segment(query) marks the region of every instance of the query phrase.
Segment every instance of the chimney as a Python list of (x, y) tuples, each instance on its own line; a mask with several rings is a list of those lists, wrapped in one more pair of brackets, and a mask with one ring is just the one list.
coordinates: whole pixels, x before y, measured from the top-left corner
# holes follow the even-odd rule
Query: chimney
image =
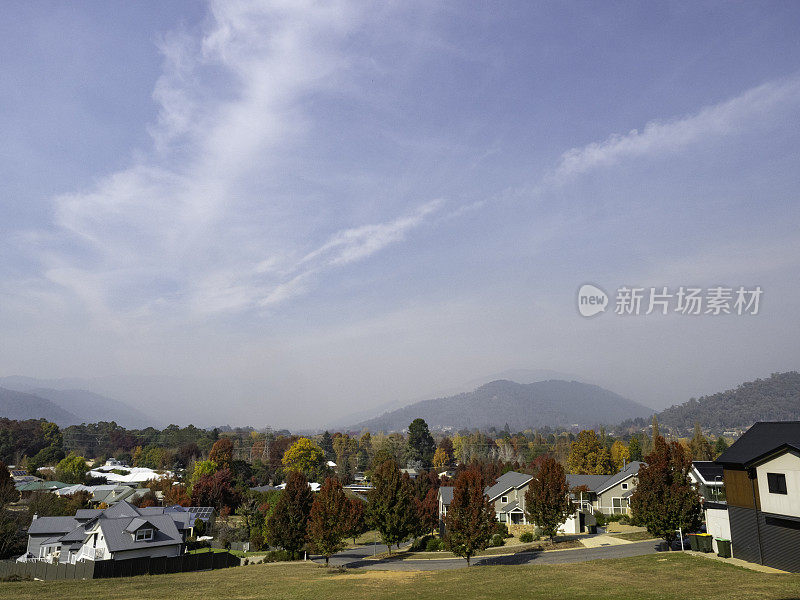
[(34, 521), (38, 518), (38, 514), (36, 513), (35, 512), (32, 518), (33, 522)]

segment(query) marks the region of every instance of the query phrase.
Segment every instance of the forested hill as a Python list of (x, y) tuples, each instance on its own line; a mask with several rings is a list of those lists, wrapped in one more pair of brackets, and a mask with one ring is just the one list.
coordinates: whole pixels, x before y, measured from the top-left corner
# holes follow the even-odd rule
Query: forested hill
[(553, 380), (522, 384), (506, 380), (497, 380), (482, 386), (471, 392), (416, 403), (355, 425), (354, 429), (366, 428), (372, 431), (402, 431), (414, 418), (421, 417), (433, 428), (452, 427), (456, 429), (483, 429), (494, 427), (501, 429), (507, 424), (516, 432), (530, 428), (568, 426), (592, 427), (602, 424), (612, 424), (626, 418), (648, 417), (655, 411), (598, 386), (572, 381)]
[(682, 431), (690, 431), (696, 421), (704, 427), (715, 431), (745, 429), (758, 421), (800, 420), (800, 373), (792, 371), (773, 374), (768, 378), (744, 383), (734, 389), (695, 399), (666, 409), (658, 415), (659, 424)]

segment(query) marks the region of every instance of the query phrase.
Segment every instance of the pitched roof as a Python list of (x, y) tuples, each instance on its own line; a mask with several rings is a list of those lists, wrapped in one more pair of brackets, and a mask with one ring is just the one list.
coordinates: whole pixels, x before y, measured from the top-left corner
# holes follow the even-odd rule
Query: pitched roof
[(533, 477), (530, 475), (513, 471), (509, 471), (498, 478), (495, 484), (487, 488), (485, 492), (490, 500), (494, 500), (508, 490), (521, 487), (530, 482)]
[(448, 505), (452, 503), (453, 495), (453, 486), (439, 486), (439, 493), (442, 499), (443, 505)]
[(572, 489), (582, 486), (586, 486), (587, 489), (592, 492), (596, 491), (603, 483), (609, 479), (608, 475), (569, 474), (568, 474), (566, 474), (567, 483), (569, 488)]
[[(140, 517), (111, 519), (100, 519), (100, 524), (109, 551), (114, 552), (159, 546), (181, 544), (183, 539), (170, 515), (150, 515), (146, 520)], [(152, 540), (142, 540), (136, 541), (135, 537), (131, 532), (142, 527), (146, 522), (154, 527), (154, 534)]]
[(800, 421), (784, 421), (780, 422), (757, 422), (716, 459), (717, 463), (743, 466), (747, 467), (781, 448), (792, 448), (800, 450)]
[(722, 484), (723, 466), (713, 461), (693, 461), (692, 468), (698, 475), (702, 483), (709, 485)]
[(513, 501), (500, 507), (497, 511), (499, 513), (509, 513), (515, 510), (521, 511), (518, 501)]
[(625, 469), (610, 477), (598, 488), (597, 493), (599, 494), (622, 482), (631, 477), (637, 475), (640, 468), (643, 463), (638, 461), (632, 461), (626, 465)]
[(75, 518), (68, 516), (59, 516), (55, 517), (39, 517), (33, 520), (28, 530), (28, 533), (37, 535), (42, 534), (65, 534), (75, 529), (79, 524)]

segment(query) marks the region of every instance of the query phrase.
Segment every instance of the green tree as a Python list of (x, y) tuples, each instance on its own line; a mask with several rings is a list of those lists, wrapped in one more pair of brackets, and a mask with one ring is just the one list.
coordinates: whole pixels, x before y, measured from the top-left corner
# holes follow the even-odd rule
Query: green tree
[(643, 457), (641, 444), (637, 435), (633, 435), (630, 440), (628, 446), (628, 450), (630, 457), (630, 461), (641, 461)]
[(59, 446), (48, 446), (48, 447), (41, 449), (36, 455), (29, 459), (27, 468), (29, 473), (33, 475), (40, 468), (44, 466), (55, 465), (66, 457), (63, 449)]
[(445, 518), (446, 533), (444, 542), (447, 549), (458, 556), (465, 557), (468, 567), (472, 556), (487, 547), (494, 531), (496, 520), (494, 508), (484, 492), (485, 482), (479, 470), (470, 468), (461, 472), (456, 479), (453, 491), (453, 498)]
[(652, 427), (652, 433), (651, 437), (654, 447), (656, 439), (660, 436), (659, 425), (656, 414), (654, 414), (652, 418), (651, 429)]
[(716, 439), (714, 449), (717, 457), (727, 450), (729, 446), (727, 442), (724, 437), (721, 436)]
[(211, 460), (206, 460), (204, 461), (199, 461), (195, 462), (192, 474), (190, 480), (190, 487), (192, 486), (203, 477), (212, 475), (218, 471), (218, 467), (217, 463)]
[(6, 505), (17, 500), (19, 495), (15, 487), (14, 482), (6, 465), (2, 462), (0, 462), (0, 508), (2, 508)]
[(390, 553), (393, 544), (398, 544), (413, 534), (416, 527), (415, 521), (416, 517), (414, 502), (414, 491), (408, 476), (401, 476), (397, 463), (392, 460), (387, 460), (378, 466), (372, 477), (373, 488), (368, 492), (368, 502), (367, 511), (368, 519), (374, 528), (378, 530)]
[(602, 444), (594, 430), (584, 430), (579, 433), (576, 440), (571, 443), (569, 455), (567, 459), (567, 465), (571, 473), (578, 474), (612, 475), (615, 471), (614, 465), (609, 452)]
[(435, 441), (431, 435), (427, 424), (423, 418), (415, 418), (409, 426), (408, 444), (409, 450), (409, 457), (413, 460), (420, 460), (426, 468), (431, 465), (436, 447)]
[(56, 478), (61, 481), (68, 483), (83, 483), (88, 470), (88, 466), (84, 457), (75, 455), (74, 453), (70, 453), (69, 455), (60, 461), (56, 467)]
[(667, 444), (662, 436), (658, 436), (654, 443), (654, 451), (645, 458), (646, 465), (641, 467), (638, 473), (638, 486), (629, 500), (634, 519), (645, 526), (652, 535), (665, 539), (670, 544), (677, 537), (679, 528), (686, 532), (696, 531), (702, 523), (702, 513), (699, 496), (690, 481), (688, 474), (692, 463), (678, 442)]
[(689, 446), (692, 460), (703, 461), (708, 461), (713, 460), (714, 456), (713, 450), (710, 443), (703, 434), (699, 423), (697, 421), (695, 424), (693, 437), (690, 442)]
[(308, 519), (314, 499), (314, 495), (310, 488), (306, 479), (300, 471), (290, 471), (286, 487), (267, 520), (266, 528), (268, 541), (273, 545), (280, 546), (286, 550), (295, 558), (305, 542)]
[(307, 529), (308, 537), (312, 547), (325, 557), (327, 567), (330, 556), (344, 548), (344, 539), (348, 532), (348, 517), (350, 510), (350, 504), (338, 479), (330, 477), (325, 480), (313, 502), (308, 521)]
[(325, 454), (326, 459), (333, 460), (334, 456), (335, 456), (333, 444), (333, 439), (329, 431), (326, 430), (322, 435), (320, 441), (320, 446)]
[(561, 525), (575, 512), (569, 497), (569, 489), (563, 467), (551, 457), (546, 457), (541, 461), (535, 477), (531, 481), (525, 495), (525, 506), (528, 519), (542, 529), (543, 533), (549, 536), (552, 540)]
[(325, 461), (325, 456), (323, 451), (318, 445), (308, 438), (302, 437), (293, 443), (286, 451), (283, 456), (282, 461), (283, 466), (286, 471), (296, 471), (301, 473), (307, 478), (314, 478), (319, 472)]

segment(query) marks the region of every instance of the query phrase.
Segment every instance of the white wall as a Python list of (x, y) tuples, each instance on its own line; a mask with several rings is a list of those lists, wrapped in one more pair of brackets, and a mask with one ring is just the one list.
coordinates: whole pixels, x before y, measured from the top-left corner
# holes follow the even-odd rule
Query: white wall
[[(718, 538), (731, 539), (730, 523), (727, 509), (722, 509), (706, 508), (705, 512), (706, 520), (707, 532), (713, 536), (713, 540), (712, 544), (714, 552), (718, 551), (716, 540)], [(732, 554), (735, 554), (735, 548), (732, 548)]]
[[(791, 452), (787, 452), (757, 467), (757, 477), (761, 510), (767, 512), (787, 515), (796, 517), (800, 517), (800, 457)], [(786, 477), (787, 494), (775, 494), (769, 492), (767, 477), (767, 473), (783, 473)]]

